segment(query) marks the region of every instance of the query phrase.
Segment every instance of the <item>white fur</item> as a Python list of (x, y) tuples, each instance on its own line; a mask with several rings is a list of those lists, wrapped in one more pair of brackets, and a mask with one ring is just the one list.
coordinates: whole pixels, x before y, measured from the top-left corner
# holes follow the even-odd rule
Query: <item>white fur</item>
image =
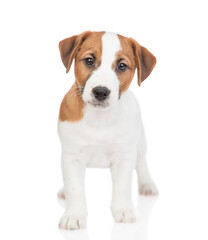
[[(66, 197), (66, 210), (60, 221), (60, 228), (73, 229), (85, 227), (86, 221), (86, 206), (84, 188), (84, 177), (86, 167), (111, 168), (113, 188), (112, 201), (112, 212), (116, 221), (123, 222), (131, 222), (135, 221), (135, 217), (131, 197), (131, 185), (132, 171), (136, 168), (139, 175), (139, 180), (140, 192), (146, 194), (156, 194), (157, 190), (149, 174), (145, 159), (146, 146), (139, 108), (136, 100), (130, 90), (125, 91), (119, 100), (110, 100), (114, 103), (109, 108), (103, 109), (99, 109), (88, 103), (84, 109), (84, 116), (82, 120), (77, 122), (58, 122), (58, 128), (59, 134), (62, 145), (62, 167), (64, 183), (64, 189)], [(117, 35), (110, 33), (106, 33), (103, 37), (103, 44), (102, 63), (100, 67), (92, 76), (86, 86), (89, 89), (96, 84), (111, 87), (111, 94), (116, 96), (119, 82), (111, 67), (112, 63), (115, 59), (115, 54), (121, 47)], [(86, 98), (91, 96), (89, 92)]]

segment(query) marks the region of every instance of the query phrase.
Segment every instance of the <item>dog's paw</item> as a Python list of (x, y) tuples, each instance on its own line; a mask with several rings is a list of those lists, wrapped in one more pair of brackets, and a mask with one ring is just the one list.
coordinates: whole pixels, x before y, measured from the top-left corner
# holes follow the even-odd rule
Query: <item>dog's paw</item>
[(70, 214), (65, 212), (60, 220), (59, 224), (59, 228), (65, 230), (71, 230), (82, 229), (86, 227), (86, 214), (82, 213), (76, 214)]
[(142, 195), (158, 195), (158, 191), (156, 185), (151, 181), (149, 182), (141, 183), (139, 186), (139, 193)]
[(113, 215), (116, 222), (127, 223), (132, 223), (136, 221), (136, 218), (133, 210), (129, 208), (122, 208), (124, 209), (116, 210), (112, 210)]

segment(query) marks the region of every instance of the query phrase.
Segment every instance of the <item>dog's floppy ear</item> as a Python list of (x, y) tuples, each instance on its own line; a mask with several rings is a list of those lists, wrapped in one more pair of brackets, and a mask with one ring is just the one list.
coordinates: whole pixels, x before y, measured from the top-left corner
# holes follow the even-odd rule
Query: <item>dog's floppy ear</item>
[(136, 68), (137, 66), (138, 82), (139, 87), (143, 81), (149, 76), (153, 69), (156, 63), (156, 59), (155, 56), (144, 47), (142, 46), (133, 39), (131, 38), (129, 39), (132, 46), (135, 58)]
[(69, 71), (74, 58), (75, 58), (76, 54), (79, 49), (81, 45), (88, 35), (89, 35), (90, 31), (86, 31), (79, 35), (76, 35), (69, 38), (65, 39), (61, 41), (60, 41), (59, 45), (60, 55), (61, 53), (61, 58), (63, 63), (66, 68), (66, 73), (70, 72)]

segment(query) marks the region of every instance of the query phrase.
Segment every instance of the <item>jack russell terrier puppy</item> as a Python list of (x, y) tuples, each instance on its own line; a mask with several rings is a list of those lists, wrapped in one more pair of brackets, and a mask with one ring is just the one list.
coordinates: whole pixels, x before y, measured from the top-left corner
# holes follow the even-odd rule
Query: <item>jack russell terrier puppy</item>
[(149, 173), (145, 158), (146, 150), (146, 143), (138, 103), (132, 92), (128, 89), (134, 76), (135, 69), (137, 68), (138, 80), (138, 86), (149, 76), (156, 63), (156, 59), (153, 54), (134, 40), (111, 32), (92, 32), (88, 31), (81, 34), (62, 40), (59, 44), (60, 54), (67, 73), (69, 72), (73, 59), (75, 59), (75, 82), (63, 99), (60, 108), (58, 126), (58, 130), (62, 147), (62, 169), (64, 184), (64, 189), (59, 193), (59, 197), (65, 198), (66, 202), (66, 208), (58, 226), (62, 229), (73, 229), (84, 228), (86, 224), (86, 217), (87, 213), (86, 206), (84, 185), (85, 171), (86, 167), (105, 168), (110, 168), (112, 176), (113, 191), (112, 192), (112, 211), (115, 221), (128, 223), (136, 221), (131, 196), (131, 190), (132, 172), (135, 168), (138, 174), (139, 190), (140, 194), (148, 195), (157, 194), (157, 189)]

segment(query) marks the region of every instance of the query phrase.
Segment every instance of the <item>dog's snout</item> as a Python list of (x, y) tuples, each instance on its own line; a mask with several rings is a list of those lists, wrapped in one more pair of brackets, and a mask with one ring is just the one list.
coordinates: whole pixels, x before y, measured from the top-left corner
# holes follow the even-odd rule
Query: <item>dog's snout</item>
[(97, 100), (102, 101), (106, 99), (109, 95), (110, 94), (110, 90), (109, 89), (105, 87), (98, 86), (94, 88), (93, 87), (93, 91), (92, 89), (94, 95)]

